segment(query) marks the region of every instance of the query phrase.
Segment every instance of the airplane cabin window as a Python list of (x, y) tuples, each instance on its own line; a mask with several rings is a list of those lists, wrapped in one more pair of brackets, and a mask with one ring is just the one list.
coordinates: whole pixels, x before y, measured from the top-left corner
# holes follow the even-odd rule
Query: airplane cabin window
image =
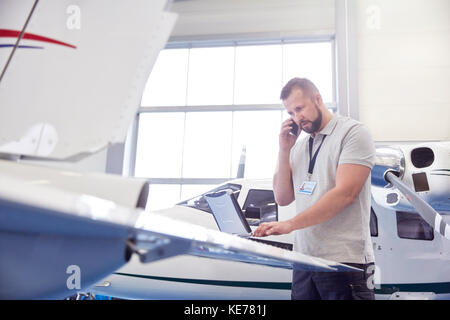
[(211, 210), (205, 198), (204, 197), (205, 194), (212, 193), (228, 189), (232, 190), (237, 200), (241, 189), (241, 185), (235, 184), (226, 184), (213, 189), (208, 191), (200, 195), (184, 201), (177, 203), (177, 205), (185, 206), (201, 210), (212, 214)]
[(246, 200), (243, 207), (243, 211), (250, 225), (258, 225), (263, 222), (278, 221), (278, 207), (275, 201), (273, 191), (271, 190), (263, 190), (251, 189), (248, 193)]
[(397, 228), (398, 236), (403, 239), (424, 240), (432, 241), (434, 238), (434, 232), (432, 227), (426, 222), (421, 217), (418, 213), (396, 211), (397, 221)]
[(378, 237), (378, 222), (377, 217), (373, 208), (371, 206), (370, 223), (370, 232), (372, 237)]

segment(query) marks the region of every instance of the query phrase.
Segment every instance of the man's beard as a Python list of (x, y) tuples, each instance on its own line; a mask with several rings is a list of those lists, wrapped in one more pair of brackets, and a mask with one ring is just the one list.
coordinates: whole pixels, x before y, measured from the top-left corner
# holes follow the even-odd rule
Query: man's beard
[(310, 124), (311, 122), (311, 126), (309, 129), (304, 127), (301, 122), (300, 124), (300, 128), (304, 131), (310, 134), (314, 133), (318, 131), (321, 125), (322, 119), (322, 115), (321, 111), (318, 107), (316, 103), (315, 106), (315, 107), (318, 112), (318, 114), (317, 118), (313, 121), (306, 121), (304, 122), (305, 124), (309, 122)]

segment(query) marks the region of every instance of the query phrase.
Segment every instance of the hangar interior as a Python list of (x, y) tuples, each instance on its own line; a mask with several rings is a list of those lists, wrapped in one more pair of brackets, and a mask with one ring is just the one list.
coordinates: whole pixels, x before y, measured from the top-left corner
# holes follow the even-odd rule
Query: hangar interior
[(268, 1), (216, 1), (188, 0), (172, 2), (171, 10), (180, 14), (166, 47), (160, 55), (145, 88), (137, 117), (130, 130), (126, 144), (113, 145), (91, 164), (97, 170), (144, 178), (151, 183), (149, 201), (150, 209), (161, 208), (192, 196), (235, 177), (242, 148), (246, 148), (246, 178), (269, 178), (275, 167), (278, 144), (277, 137), (280, 124), (287, 116), (279, 100), (279, 90), (293, 76), (307, 77), (317, 84), (327, 106), (334, 111), (361, 121), (369, 127), (375, 141), (378, 145), (424, 141), (444, 141), (450, 139), (450, 94), (447, 90), (450, 76), (449, 1), (342, 1), (336, 0)]
[[(69, 283), (68, 274), (87, 269), (83, 284), (88, 283), (97, 295), (144, 299), (289, 299), (291, 273), (284, 270), (297, 264), (326, 269), (349, 267), (330, 261), (302, 260), (288, 252), (267, 258), (267, 252), (256, 246), (250, 257), (240, 251), (247, 244), (182, 223), (188, 222), (212, 229), (218, 229), (204, 196), (207, 191), (232, 190), (237, 198), (237, 211), (245, 211), (249, 225), (255, 227), (266, 218), (270, 221), (288, 219), (293, 207), (276, 206), (268, 179), (272, 178), (277, 162), (280, 126), (289, 116), (280, 100), (281, 87), (292, 77), (308, 78), (316, 84), (329, 111), (361, 121), (369, 129), (378, 152), (381, 178), (371, 180), (373, 186), (370, 231), (381, 271), (377, 293), (389, 298), (434, 298), (437, 293), (450, 300), (449, 270), (450, 208), (448, 200), (450, 160), (450, 1), (441, 0), (171, 0), (162, 11), (177, 13), (176, 21), (166, 42), (154, 29), (148, 37), (164, 43), (139, 95), (122, 97), (126, 106), (111, 110), (107, 108), (116, 93), (129, 86), (136, 92), (136, 83), (125, 83), (125, 77), (109, 88), (97, 86), (109, 94), (96, 97), (96, 88), (85, 88), (83, 93), (95, 108), (65, 114), (57, 108), (40, 113), (31, 107), (23, 114), (24, 124), (18, 129), (0, 128), (0, 201), (16, 201), (27, 208), (0, 210), (0, 237), (9, 241), (1, 243), (0, 277), (14, 288), (17, 282), (29, 289), (0, 290), (0, 298), (49, 298), (65, 297), (79, 287)], [(35, 35), (17, 32), (17, 44), (1, 44), (0, 61), (7, 61), (6, 48), (18, 51), (8, 70), (6, 62), (0, 78), (0, 103), (30, 105), (24, 94), (8, 95), (10, 82), (20, 89), (21, 78), (12, 72), (31, 50), (48, 52), (30, 42), (19, 48), (19, 41), (37, 39)], [(80, 227), (78, 221), (51, 224), (32, 219), (23, 225), (17, 218), (29, 215), (27, 205), (41, 206), (47, 219), (51, 210), (62, 212), (72, 210), (96, 226)], [(36, 16), (54, 6), (69, 17), (67, 28), (77, 29), (77, 20), (69, 20), (86, 1), (25, 1), (20, 5), (11, 0), (0, 0), (0, 4), (9, 7), (37, 4)], [(133, 69), (124, 67), (133, 59), (118, 62), (121, 54), (105, 54), (85, 61), (84, 71), (98, 64), (110, 73), (89, 75), (106, 81), (117, 70), (122, 75)], [(3, 248), (26, 242), (23, 258), (35, 257), (35, 264), (21, 265), (25, 271), (40, 270), (40, 277), (29, 277), (29, 284), (14, 276), (16, 255)], [(47, 153), (37, 150), (7, 153), (26, 141), (21, 135), (26, 128), (33, 141), (42, 140), (54, 149)], [(43, 75), (43, 83), (52, 83), (56, 86), (30, 92), (40, 99), (52, 91), (70, 92), (70, 76), (63, 75), (68, 84)], [(60, 120), (73, 130), (57, 134), (45, 122), (29, 128), (31, 116)], [(73, 157), (61, 159), (73, 140), (64, 140), (67, 132), (79, 142), (91, 141), (94, 145)], [(130, 35), (128, 43), (119, 18), (110, 23), (126, 46), (132, 44), (142, 51), (150, 50)], [(0, 113), (5, 125), (10, 114), (22, 120), (21, 108), (4, 108)], [(233, 260), (198, 264), (198, 256), (218, 258), (222, 254)], [(206, 253), (199, 238), (216, 240), (215, 247)], [(81, 21), (89, 21), (98, 28), (103, 22), (81, 12)], [(235, 260), (254, 263), (255, 259), (266, 266), (237, 267)], [(401, 186), (402, 179), (413, 191), (411, 196), (400, 195)], [(57, 288), (54, 296), (43, 290), (45, 279)], [(11, 31), (5, 29), (0, 18), (0, 39), (11, 37)], [(69, 265), (80, 269), (66, 269), (69, 260), (79, 253), (83, 258)], [(113, 126), (94, 120), (100, 113), (107, 123), (120, 118)], [(103, 43), (114, 43), (109, 49), (121, 49), (113, 36)], [(418, 195), (420, 209), (406, 201)], [(42, 31), (51, 32), (51, 22), (41, 24)], [(75, 94), (64, 101), (77, 107)], [(60, 152), (56, 160), (45, 157), (54, 151)], [(292, 239), (280, 236), (280, 241), (291, 246)], [(181, 238), (197, 245), (187, 249)], [(392, 179), (386, 187), (386, 174), (390, 170)], [(72, 32), (70, 39), (80, 40), (84, 38)], [(41, 227), (47, 231), (35, 239), (36, 233)], [(282, 271), (274, 272), (266, 265), (279, 267)], [(57, 52), (62, 61), (70, 55)], [(156, 210), (167, 217), (151, 216)], [(58, 136), (64, 142), (55, 147)], [(75, 75), (77, 69), (65, 64)], [(144, 29), (135, 37), (146, 36)], [(62, 259), (53, 265), (48, 260)], [(243, 177), (239, 183), (228, 181)], [(24, 238), (17, 241), (15, 232)]]

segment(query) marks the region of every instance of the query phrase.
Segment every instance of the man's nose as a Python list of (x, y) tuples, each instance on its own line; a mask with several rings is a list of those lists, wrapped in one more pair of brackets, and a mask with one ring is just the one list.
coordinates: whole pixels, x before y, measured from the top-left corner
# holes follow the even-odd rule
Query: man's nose
[(294, 115), (293, 119), (294, 119), (297, 124), (300, 123), (301, 120), (303, 120), (303, 115), (299, 112), (295, 112)]

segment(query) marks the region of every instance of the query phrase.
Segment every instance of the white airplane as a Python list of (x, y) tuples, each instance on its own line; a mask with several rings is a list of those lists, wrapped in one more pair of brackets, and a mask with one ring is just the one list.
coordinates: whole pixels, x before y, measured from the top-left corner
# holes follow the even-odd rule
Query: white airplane
[(372, 171), (372, 206), (378, 225), (377, 237), (372, 237), (377, 263), (380, 273), (380, 294), (390, 294), (393, 299), (450, 299), (450, 275), (449, 271), (450, 249), (450, 141), (392, 147), (388, 148), (383, 147), (377, 148), (377, 164)]
[[(130, 261), (150, 262), (158, 268), (160, 261), (174, 262), (177, 256), (182, 256), (183, 267), (176, 265), (180, 276), (189, 268), (199, 273), (198, 262), (207, 265), (221, 259), (230, 265), (238, 263), (264, 265), (266, 275), (277, 268), (331, 271), (351, 271), (355, 268), (240, 238), (183, 221), (143, 211), (148, 187), (144, 181), (101, 174), (89, 174), (54, 167), (66, 167), (68, 161), (76, 161), (104, 149), (110, 144), (124, 141), (129, 127), (137, 111), (144, 87), (158, 53), (164, 47), (177, 16), (167, 11), (165, 0), (135, 0), (131, 2), (120, 0), (0, 0), (0, 274), (0, 299), (61, 299), (91, 287)], [(25, 160), (35, 160), (35, 165), (29, 164)]]
[[(450, 198), (450, 141), (390, 147), (378, 147), (376, 165), (372, 171), (372, 208), (370, 225), (376, 264), (373, 283), (377, 299), (450, 299)], [(179, 256), (148, 265), (142, 265), (136, 258), (90, 290), (95, 294), (126, 298), (152, 299), (290, 299), (291, 271), (283, 269), (271, 269), (259, 266), (223, 261), (207, 261), (189, 256)], [(275, 205), (271, 179), (236, 179), (196, 197), (179, 203), (174, 207), (158, 211), (161, 215), (189, 222), (212, 229), (218, 228), (204, 195), (226, 189), (233, 191), (243, 212), (254, 229), (260, 222), (284, 220), (296, 215), (294, 203), (284, 207)], [(287, 235), (267, 237), (268, 240), (290, 246), (294, 244), (293, 233)], [(388, 178), (388, 172), (394, 172), (397, 176)], [(239, 170), (242, 176), (244, 170), (242, 165)]]

